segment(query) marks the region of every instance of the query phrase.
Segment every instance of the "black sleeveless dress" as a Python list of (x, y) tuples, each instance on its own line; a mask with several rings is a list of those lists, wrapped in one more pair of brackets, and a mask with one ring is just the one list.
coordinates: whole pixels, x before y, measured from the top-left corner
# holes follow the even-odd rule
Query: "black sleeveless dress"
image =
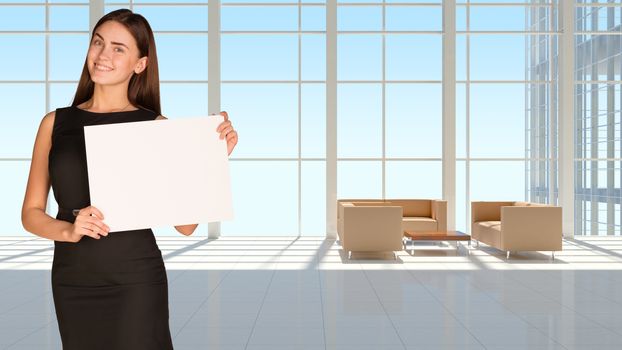
[[(98, 240), (85, 236), (77, 243), (55, 241), (54, 257), (52, 271), (52, 286), (57, 318), (64, 350), (141, 350), (173, 349), (168, 321), (169, 317), (167, 277), (161, 253), (150, 228), (139, 230), (112, 232)], [(56, 219), (73, 223), (75, 219), (71, 209), (80, 209), (90, 205), (84, 134), (83, 126), (153, 120), (157, 117), (157, 113), (143, 109), (122, 112), (102, 113), (90, 112), (74, 107), (56, 109), (49, 160), (50, 180), (59, 209)]]

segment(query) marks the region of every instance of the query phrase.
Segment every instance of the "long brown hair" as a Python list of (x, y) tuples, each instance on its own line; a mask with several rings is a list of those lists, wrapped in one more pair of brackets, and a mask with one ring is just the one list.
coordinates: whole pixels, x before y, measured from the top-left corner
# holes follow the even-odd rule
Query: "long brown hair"
[[(139, 50), (140, 57), (148, 56), (147, 68), (139, 74), (134, 73), (130, 80), (128, 87), (128, 99), (132, 104), (155, 112), (161, 114), (158, 65), (154, 35), (148, 22), (142, 15), (133, 13), (130, 9), (121, 9), (111, 12), (102, 17), (97, 23), (94, 28), (91, 36), (91, 40), (97, 28), (107, 21), (115, 21), (125, 26), (135, 39)], [(76, 106), (90, 99), (94, 92), (94, 83), (91, 79), (88, 69), (88, 62), (86, 58), (72, 106)]]

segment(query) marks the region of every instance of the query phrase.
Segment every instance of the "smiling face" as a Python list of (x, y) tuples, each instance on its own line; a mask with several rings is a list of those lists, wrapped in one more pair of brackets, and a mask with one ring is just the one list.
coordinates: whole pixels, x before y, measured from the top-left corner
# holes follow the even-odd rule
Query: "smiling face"
[(88, 69), (92, 81), (97, 84), (106, 85), (115, 85), (129, 82), (132, 75), (141, 73), (146, 67), (147, 61), (147, 57), (141, 57), (136, 41), (128, 29), (123, 25), (114, 21), (107, 21), (97, 28), (92, 38), (89, 48), (87, 58)]

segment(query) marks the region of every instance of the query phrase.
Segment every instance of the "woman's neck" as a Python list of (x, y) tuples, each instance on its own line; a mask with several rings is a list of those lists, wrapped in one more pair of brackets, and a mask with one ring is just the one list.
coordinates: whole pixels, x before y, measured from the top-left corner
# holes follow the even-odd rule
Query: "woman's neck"
[(127, 86), (104, 86), (96, 84), (94, 88), (94, 92), (92, 97), (82, 105), (82, 108), (94, 112), (114, 112), (134, 109), (127, 96)]

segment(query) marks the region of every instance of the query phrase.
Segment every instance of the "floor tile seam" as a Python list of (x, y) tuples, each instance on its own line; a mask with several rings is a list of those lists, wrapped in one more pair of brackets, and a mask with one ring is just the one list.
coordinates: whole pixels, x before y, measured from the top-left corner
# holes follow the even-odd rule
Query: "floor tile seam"
[[(507, 309), (508, 308), (495, 298), (488, 292), (484, 289), (485, 288), (472, 280), (467, 278), (464, 274), (460, 274), (462, 275), (456, 275), (472, 287), (480, 291), (484, 294), (492, 301)], [(499, 270), (484, 270), (487, 271), (495, 272)], [(443, 266), (447, 266), (444, 264), (443, 262)]]
[[(516, 278), (510, 278), (516, 282), (520, 285), (543, 297), (549, 301), (559, 304), (563, 307), (565, 307), (566, 306), (560, 303), (556, 300), (550, 297), (545, 295), (534, 289), (525, 284), (519, 280), (514, 279)], [(470, 284), (488, 296), (492, 299), (499, 303), (495, 297), (489, 292), (485, 290), (483, 285), (479, 284), (475, 281), (469, 280), (469, 284)], [(508, 271), (518, 271), (516, 270), (505, 270)]]
[[(179, 329), (176, 333), (173, 338), (176, 338), (189, 322), (194, 318), (197, 313), (201, 308), (209, 299), (210, 296), (217, 290), (220, 285), (230, 274), (235, 268), (237, 265), (239, 261), (244, 254), (242, 254), (239, 259), (235, 263), (232, 268), (228, 270), (224, 277), (219, 280), (217, 285), (216, 286), (209, 294), (205, 299), (196, 309), (184, 323)], [(183, 273), (178, 276), (178, 278), (182, 275), (189, 271), (187, 268)], [(192, 265), (193, 267), (196, 263)]]
[[(171, 280), (168, 281), (170, 282), (169, 285), (176, 283), (174, 282), (186, 273), (190, 270), (186, 269), (181, 273), (177, 274), (178, 275)], [(167, 274), (167, 278), (168, 280), (168, 276)], [(192, 266), (194, 266), (193, 264)]]
[(319, 264), (321, 261), (320, 253), (318, 250), (316, 253), (316, 264), (315, 268), (318, 280), (319, 286), (319, 292), (321, 311), (322, 330), (322, 334), (324, 342), (324, 349), (327, 350), (326, 346), (326, 332), (325, 328), (324, 309), (324, 302), (322, 292), (322, 276), (319, 268)]
[[(580, 313), (566, 305), (565, 305), (558, 301), (551, 298), (544, 294), (540, 291), (531, 287), (531, 286), (516, 278), (515, 277), (509, 276), (509, 278), (526, 288), (537, 294), (542, 296), (547, 299), (551, 300), (566, 309), (574, 312), (582, 316), (585, 316)], [(546, 274), (551, 274), (554, 272), (552, 271), (545, 271)], [(565, 285), (566, 284), (571, 285), (567, 282), (562, 283)]]
[(282, 255), (281, 252), (273, 264), (272, 273), (262, 299), (261, 304), (258, 310), (250, 332), (245, 344), (243, 349), (247, 349), (249, 345), (251, 340), (260, 315), (264, 305), (266, 299), (275, 276), (277, 269), (279, 260)]
[(524, 317), (518, 314), (516, 314), (512, 311), (518, 318), (524, 321), (528, 325), (546, 337), (550, 340), (564, 349), (568, 349), (565, 345), (561, 343), (556, 339), (555, 339), (544, 330), (538, 327), (533, 323)]
[(454, 313), (449, 310), (441, 300), (441, 299), (431, 292), (429, 288), (420, 280), (409, 270), (406, 270), (412, 277), (420, 283), (437, 302), (445, 309), (447, 313), (453, 317), (455, 321), (463, 327), (479, 344), (480, 345), (486, 350), (487, 348), (479, 338), (474, 335), (471, 331), (462, 321), (458, 319)]
[(408, 350), (405, 342), (396, 327), (394, 323), (386, 309), (379, 296), (376, 289), (373, 284), (369, 278), (366, 271), (364, 270), (362, 266), (360, 266), (363, 273), (367, 280), (367, 281), (373, 290), (375, 295), (383, 310), (385, 315), (389, 320), (392, 326), (395, 333), (400, 341), (401, 344), (404, 350)]
[[(190, 268), (188, 269), (183, 270), (183, 272), (179, 274), (172, 280), (171, 279), (171, 283), (173, 283), (178, 279), (184, 275), (189, 271), (196, 271), (194, 268), (196, 265), (200, 263), (201, 262), (193, 262), (190, 266)], [(183, 263), (185, 262), (180, 262)], [(236, 262), (237, 264), (237, 261)]]
[[(609, 301), (619, 305), (622, 309), (622, 303), (614, 299), (608, 297), (599, 293), (595, 293), (591, 290), (588, 289), (580, 284), (579, 283), (579, 288), (585, 292), (589, 294), (593, 294), (597, 296), (601, 297)], [(577, 286), (576, 285), (569, 282), (564, 282), (564, 284), (575, 286)], [(551, 274), (554, 272), (552, 271), (546, 271), (547, 274)], [(573, 309), (573, 311), (575, 311), (576, 312), (577, 311)], [(622, 334), (622, 329), (621, 332), (620, 334)]]
[[(554, 339), (549, 335), (542, 329), (538, 327), (523, 316), (511, 310), (504, 306), (509, 312), (525, 322), (530, 326), (535, 329), (540, 333), (545, 336), (550, 340), (551, 340), (556, 344), (565, 349), (569, 349), (568, 348), (555, 339)], [(527, 284), (516, 278), (510, 275), (509, 278), (520, 285), (546, 298), (551, 299), (539, 291), (531, 287)], [(578, 314), (577, 312), (556, 301), (553, 300), (553, 302), (557, 303), (563, 308), (565, 308)], [(474, 284), (475, 287), (481, 290), (487, 294), (489, 293), (482, 289), (478, 285)]]
[[(490, 295), (490, 293), (485, 290), (481, 286), (476, 283), (473, 283), (473, 281), (469, 281), (473, 286), (489, 296), (498, 303), (500, 304), (511, 313), (523, 321), (528, 325), (534, 328), (547, 337), (555, 342), (559, 345), (565, 348), (562, 344), (553, 339), (549, 336), (542, 330), (534, 324), (521, 315), (508, 308), (504, 305), (500, 303)], [(548, 299), (553, 302), (559, 304), (563, 308), (565, 308), (578, 314), (576, 311), (569, 308), (555, 300), (530, 287), (530, 286), (517, 279), (513, 277), (509, 276), (509, 278), (526, 288), (537, 294), (542, 296), (546, 299)]]
[[(178, 279), (182, 276), (186, 274), (186, 273), (191, 270), (187, 269), (184, 269), (182, 273), (177, 274), (177, 276), (171, 280), (170, 281), (169, 285), (173, 284)], [(196, 263), (193, 263), (191, 266), (191, 268), (194, 267)], [(163, 260), (166, 265), (166, 262), (163, 258)], [(168, 279), (168, 276), (167, 277)]]
[(51, 294), (53, 292), (51, 291), (46, 291), (24, 302), (12, 307), (7, 310), (3, 312), (0, 312), (0, 316), (7, 314), (12, 311), (24, 305), (28, 304), (33, 301), (47, 294)]
[(49, 326), (49, 324), (53, 323), (54, 321), (55, 320), (51, 320), (51, 321), (42, 326), (37, 328), (33, 331), (29, 333), (17, 340), (13, 343), (7, 346), (6, 349), (10, 349), (14, 346), (18, 344), (18, 343), (32, 335), (37, 332)]
[[(583, 291), (589, 294), (592, 294), (603, 298), (616, 304), (619, 304), (622, 308), (622, 303), (605, 295), (599, 293), (589, 289), (580, 284), (579, 283), (579, 288)], [(566, 281), (564, 281), (564, 284), (576, 286), (576, 285)], [(550, 275), (553, 271), (547, 271)]]
[(596, 320), (586, 315), (575, 311), (575, 313), (576, 313), (592, 322), (593, 322), (605, 329), (613, 332), (619, 335), (622, 335), (622, 329), (617, 329), (610, 325), (607, 325)]
[(265, 300), (268, 294), (277, 269), (273, 268), (270, 280), (268, 284), (264, 293), (264, 297), (262, 299), (261, 304), (257, 312), (257, 314), (253, 323), (252, 327), (245, 345), (244, 344), (244, 349), (246, 350), (248, 347), (252, 338), (258, 320), (264, 305)]
[[(13, 288), (17, 288), (21, 287), (21, 285), (26, 283), (35, 277), (31, 277), (29, 278), (24, 278), (24, 279), (17, 282), (17, 284), (15, 283), (13, 283), (5, 288), (0, 288), (0, 292), (4, 293), (7, 289)], [(1, 269), (0, 269), (1, 272), (3, 270)]]

